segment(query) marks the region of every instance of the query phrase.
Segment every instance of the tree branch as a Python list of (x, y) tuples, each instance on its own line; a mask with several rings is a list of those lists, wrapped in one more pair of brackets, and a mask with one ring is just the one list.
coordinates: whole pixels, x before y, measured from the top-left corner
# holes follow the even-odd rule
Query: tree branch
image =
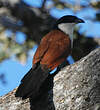
[(42, 3), (41, 10), (44, 10), (45, 9), (45, 5), (47, 0), (42, 0)]
[[(91, 52), (90, 54), (83, 58), (79, 61), (72, 65), (70, 65), (64, 68), (55, 76), (54, 80), (53, 95), (52, 92), (52, 88), (49, 92), (49, 95), (48, 92), (47, 90), (46, 92), (48, 95), (45, 95), (46, 100), (48, 103), (45, 107), (41, 106), (44, 104), (45, 100), (41, 102), (41, 104), (37, 102), (39, 104), (37, 105), (41, 107), (41, 110), (55, 110), (54, 109), (53, 102), (56, 110), (96, 110), (100, 109), (100, 48), (98, 48)], [(15, 90), (0, 98), (0, 110), (22, 110), (30, 110), (30, 106), (29, 99), (23, 101), (19, 98), (15, 98), (14, 93), (15, 95), (16, 88)], [(40, 109), (34, 108), (36, 109), (31, 109), (34, 110), (40, 110)], [(33, 105), (31, 106), (34, 106), (34, 102)], [(41, 100), (40, 97), (39, 100)], [(54, 102), (52, 101), (53, 99), (54, 101)]]
[[(27, 40), (31, 40), (37, 42), (35, 43), (39, 44), (42, 37), (43, 36), (48, 32), (49, 32), (51, 28), (53, 23), (55, 20), (56, 19), (51, 16), (45, 11), (42, 12), (41, 9), (33, 7), (30, 6), (26, 4), (21, 0), (15, 0), (15, 2), (12, 1), (14, 0), (7, 0), (9, 1), (4, 0), (0, 0), (0, 5), (1, 3), (0, 10), (0, 24), (1, 24), (8, 29), (12, 29), (12, 31), (14, 30), (18, 31), (18, 30), (23, 32), (28, 36), (27, 39)], [(22, 22), (22, 25), (18, 26), (20, 25), (17, 24), (19, 20), (20, 21)], [(44, 5), (46, 1), (44, 0)]]

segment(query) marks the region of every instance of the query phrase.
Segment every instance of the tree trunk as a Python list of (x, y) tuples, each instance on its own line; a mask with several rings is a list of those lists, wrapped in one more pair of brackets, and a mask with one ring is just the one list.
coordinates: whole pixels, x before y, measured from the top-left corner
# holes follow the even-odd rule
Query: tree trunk
[[(54, 107), (55, 105), (55, 110), (100, 110), (100, 48), (93, 50), (89, 55), (88, 55), (72, 65), (70, 65), (62, 69), (54, 78), (54, 82), (53, 93), (51, 88), (48, 95), (45, 95), (45, 96), (47, 100), (48, 104), (47, 103), (43, 109), (42, 107), (39, 109), (35, 108), (32, 110), (54, 110)], [(14, 93), (15, 95), (16, 88), (15, 90), (0, 98), (0, 110), (30, 110), (30, 103), (29, 99), (23, 100), (22, 100), (19, 98), (15, 98)], [(40, 105), (37, 106), (43, 105), (45, 101), (42, 101)], [(54, 104), (54, 106), (53, 107), (53, 102)], [(34, 102), (33, 105), (34, 107)], [(49, 99), (48, 97), (49, 95)]]

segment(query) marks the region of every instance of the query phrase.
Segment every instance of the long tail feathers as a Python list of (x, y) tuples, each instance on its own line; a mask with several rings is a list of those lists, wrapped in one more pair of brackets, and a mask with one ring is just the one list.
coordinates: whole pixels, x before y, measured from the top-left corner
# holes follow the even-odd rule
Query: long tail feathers
[(38, 93), (40, 87), (45, 80), (48, 76), (49, 75), (48, 72), (44, 72), (41, 68), (41, 66), (38, 67), (38, 68), (34, 70), (31, 68), (27, 74), (25, 75), (21, 81), (21, 83), (16, 92), (15, 96), (18, 97), (22, 97), (22, 99), (25, 99), (31, 96), (32, 94), (32, 97), (35, 97)]

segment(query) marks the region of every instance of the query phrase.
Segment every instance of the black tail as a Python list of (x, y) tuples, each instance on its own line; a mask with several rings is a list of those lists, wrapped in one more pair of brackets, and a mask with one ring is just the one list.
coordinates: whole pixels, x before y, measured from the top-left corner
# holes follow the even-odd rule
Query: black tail
[(17, 97), (22, 97), (22, 99), (24, 99), (30, 97), (32, 94), (32, 97), (36, 97), (38, 94), (39, 89), (42, 84), (48, 76), (49, 74), (49, 73), (42, 70), (40, 65), (38, 68), (34, 70), (31, 68), (27, 74), (25, 75), (21, 81), (21, 83), (18, 88), (15, 95)]

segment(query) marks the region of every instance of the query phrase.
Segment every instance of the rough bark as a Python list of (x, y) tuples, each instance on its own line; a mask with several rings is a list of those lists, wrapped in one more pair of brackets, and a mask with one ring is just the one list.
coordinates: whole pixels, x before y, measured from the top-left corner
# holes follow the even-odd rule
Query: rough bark
[[(49, 102), (43, 109), (41, 105), (41, 109), (32, 109), (35, 110), (54, 110), (53, 102), (54, 100), (55, 110), (99, 110), (100, 108), (100, 48), (93, 50), (89, 55), (88, 55), (72, 65), (70, 65), (62, 69), (54, 78), (54, 83), (53, 92), (53, 96), (52, 94), (52, 90), (49, 91), (49, 95), (46, 95), (45, 96), (47, 100), (48, 98), (47, 102)], [(15, 88), (15, 90), (0, 98), (0, 110), (30, 110), (30, 104), (29, 99), (25, 100), (22, 101), (20, 98), (15, 98), (14, 94), (16, 90)], [(40, 103), (44, 103), (46, 101), (43, 101)], [(49, 96), (49, 99), (48, 97)], [(34, 104), (33, 105), (34, 107)]]

